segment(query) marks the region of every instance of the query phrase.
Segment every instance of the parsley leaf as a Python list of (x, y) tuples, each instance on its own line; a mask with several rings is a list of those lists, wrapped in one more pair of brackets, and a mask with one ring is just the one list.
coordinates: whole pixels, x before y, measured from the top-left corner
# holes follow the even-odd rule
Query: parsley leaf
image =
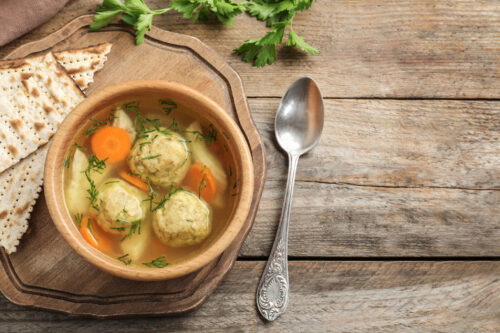
[(211, 12), (215, 14), (219, 21), (229, 26), (232, 26), (234, 17), (240, 15), (245, 9), (245, 2), (236, 2), (232, 0), (174, 0), (171, 4), (171, 8), (183, 13), (185, 18), (190, 18), (194, 22), (199, 19), (205, 21), (207, 20)]
[(121, 19), (126, 23), (134, 26), (136, 33), (136, 44), (139, 45), (144, 41), (144, 36), (146, 31), (151, 29), (153, 17), (164, 13), (173, 8), (167, 8), (155, 10), (151, 10), (145, 3), (144, 0), (125, 0), (123, 4), (120, 0), (104, 0), (101, 6), (97, 7), (96, 14), (93, 18), (93, 23), (89, 28), (94, 31), (98, 30), (106, 26), (116, 17), (122, 15)]
[(319, 51), (305, 42), (303, 38), (297, 35), (292, 28), (292, 23), (297, 11), (301, 11), (310, 8), (313, 0), (283, 0), (279, 1), (273, 0), (255, 0), (248, 2), (246, 9), (248, 13), (260, 20), (266, 21), (266, 25), (272, 28), (265, 36), (259, 39), (250, 39), (244, 42), (240, 47), (234, 50), (242, 57), (242, 60), (248, 62), (253, 61), (253, 66), (262, 67), (268, 64), (272, 64), (276, 59), (276, 45), (282, 44), (286, 28), (290, 25), (290, 32), (286, 44), (288, 46), (297, 46), (302, 50), (313, 55), (319, 53)]
[[(247, 40), (235, 51), (241, 56), (243, 61), (252, 62), (254, 66), (261, 67), (274, 62), (277, 58), (276, 45), (282, 44), (287, 28), (290, 27), (290, 31), (286, 41), (286, 47), (296, 47), (312, 55), (319, 53), (317, 49), (305, 42), (303, 37), (296, 34), (292, 27), (293, 20), (297, 12), (305, 10), (310, 8), (314, 0), (210, 0), (173, 0), (168, 8), (153, 10), (148, 7), (143, 0), (103, 0), (102, 5), (97, 8), (96, 13), (93, 19), (94, 23), (90, 26), (91, 30), (97, 30), (106, 26), (115, 18), (121, 16), (122, 21), (133, 26), (136, 32), (136, 44), (142, 44), (146, 31), (151, 29), (154, 16), (162, 14), (172, 9), (182, 13), (185, 18), (189, 18), (194, 22), (198, 20), (207, 20), (211, 15), (215, 15), (219, 21), (229, 26), (233, 24), (234, 17), (246, 12), (258, 19), (266, 22), (266, 26), (271, 28), (263, 37)], [(166, 108), (165, 113), (169, 114), (173, 108)]]

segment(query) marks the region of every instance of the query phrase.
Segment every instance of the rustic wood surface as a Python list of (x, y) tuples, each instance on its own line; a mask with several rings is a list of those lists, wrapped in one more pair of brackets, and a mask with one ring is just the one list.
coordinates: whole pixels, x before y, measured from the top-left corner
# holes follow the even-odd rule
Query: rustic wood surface
[[(240, 253), (241, 259), (215, 292), (201, 308), (183, 317), (95, 321), (15, 306), (3, 298), (0, 302), (0, 331), (32, 332), (46, 330), (141, 331), (157, 329), (257, 331), (268, 329), (279, 331), (383, 331), (500, 332), (500, 262), (494, 257), (500, 255), (500, 6), (496, 0), (430, 1), (340, 1), (318, 0), (308, 12), (298, 14), (293, 28), (323, 52), (313, 57), (285, 48), (279, 51), (280, 58), (274, 65), (259, 69), (241, 61), (232, 51), (245, 39), (260, 36), (266, 31), (264, 25), (247, 16), (238, 16), (232, 29), (212, 23), (191, 23), (174, 12), (155, 18), (154, 24), (159, 28), (198, 37), (225, 58), (242, 78), (253, 116), (266, 145), (268, 178), (254, 226)], [(326, 100), (326, 127), (320, 145), (299, 162), (290, 233), (291, 277), (292, 298), (287, 313), (275, 323), (266, 326), (258, 317), (254, 303), (254, 293), (278, 222), (286, 171), (285, 161), (273, 138), (272, 120), (281, 95), (293, 79), (308, 74), (318, 81)], [(0, 58), (23, 44), (43, 38), (76, 17), (93, 11), (99, 0), (73, 0), (54, 18), (37, 29), (0, 49)], [(148, 0), (153, 8), (165, 6), (165, 0)]]
[(484, 261), (476, 262), (404, 262), (365, 262), (295, 261), (290, 263), (291, 296), (288, 311), (278, 320), (270, 324), (264, 323), (257, 315), (255, 309), (255, 290), (265, 262), (259, 261), (239, 261), (228, 275), (223, 283), (200, 309), (180, 317), (114, 319), (104, 320), (79, 319), (62, 314), (38, 311), (13, 305), (4, 299), (0, 300), (0, 331), (31, 332), (37, 331), (108, 332), (189, 331), (219, 332), (225, 329), (230, 331), (317, 332), (327, 331), (348, 332), (498, 332), (499, 309), (500, 263)]

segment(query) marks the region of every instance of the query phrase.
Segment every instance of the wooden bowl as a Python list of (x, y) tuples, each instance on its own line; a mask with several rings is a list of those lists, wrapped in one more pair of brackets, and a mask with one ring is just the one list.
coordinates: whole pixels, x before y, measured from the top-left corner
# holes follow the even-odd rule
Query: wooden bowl
[[(54, 224), (63, 237), (77, 253), (90, 263), (111, 274), (128, 279), (147, 281), (166, 280), (186, 275), (201, 268), (217, 258), (232, 242), (244, 224), (250, 209), (254, 185), (254, 174), (251, 154), (245, 138), (235, 122), (223, 109), (210, 99), (196, 91), (177, 83), (158, 80), (138, 80), (126, 82), (111, 86), (87, 98), (68, 115), (53, 138), (46, 159), (44, 175), (44, 188), (47, 205)], [(161, 269), (135, 266), (126, 266), (117, 260), (100, 252), (85, 241), (67, 210), (63, 193), (63, 167), (65, 155), (73, 141), (74, 137), (90, 118), (103, 109), (132, 99), (167, 98), (191, 109), (213, 123), (217, 129), (224, 131), (228, 137), (229, 149), (232, 153), (240, 184), (239, 195), (235, 198), (233, 213), (216, 239), (198, 254), (182, 262)]]

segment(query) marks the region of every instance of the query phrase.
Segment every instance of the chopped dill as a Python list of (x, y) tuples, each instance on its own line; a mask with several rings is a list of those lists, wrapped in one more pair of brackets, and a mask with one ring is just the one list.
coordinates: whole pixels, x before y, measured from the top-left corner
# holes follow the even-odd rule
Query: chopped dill
[(138, 235), (142, 234), (141, 233), (141, 220), (138, 220), (130, 222), (130, 228), (128, 234), (124, 236), (121, 240), (122, 241), (130, 237), (137, 232)]
[(177, 131), (175, 132), (179, 131), (178, 123), (176, 122), (175, 118), (172, 119), (172, 123), (169, 127), (169, 129), (173, 130), (171, 131)]
[(107, 123), (106, 121), (102, 121), (91, 118), (90, 117), (90, 121), (94, 122), (96, 124), (91, 125), (84, 133), (84, 135), (88, 136), (94, 133), (100, 127), (107, 125)]
[(202, 178), (199, 185), (198, 193), (198, 197), (201, 198), (201, 193), (202, 187), (203, 185), (206, 189), (207, 184), (206, 186), (206, 181), (205, 176), (206, 178), (206, 173), (203, 173)]
[(149, 177), (147, 175), (146, 180), (148, 186), (149, 192), (148, 198), (143, 200), (145, 202), (149, 201), (149, 206), (151, 213), (153, 210), (153, 202), (154, 198), (159, 194), (156, 192), (155, 192), (150, 183)]
[(229, 149), (225, 143), (224, 142), (223, 146), (226, 152), (230, 151), (229, 150)]
[(81, 224), (83, 216), (81, 213), (77, 213), (76, 215), (75, 213), (75, 219), (79, 227), (81, 227)]
[[(121, 223), (128, 224), (129, 222), (129, 221), (122, 219), (117, 219), (114, 221)], [(121, 212), (120, 213), (121, 215)]]
[(88, 150), (87, 148), (82, 146), (76, 142), (74, 142), (74, 146), (75, 146), (80, 149), (85, 151), (89, 151)]
[(140, 159), (142, 160), (148, 160), (156, 158), (160, 156), (161, 156), (161, 154), (157, 154), (157, 155), (148, 156), (143, 158)]
[(188, 222), (194, 223), (192, 222), (195, 222), (191, 219), (184, 219)]
[(239, 179), (237, 179), (234, 184), (233, 187), (234, 190), (238, 185), (239, 181)]
[(204, 141), (209, 147), (213, 142), (215, 142), (217, 138), (217, 132), (213, 124), (210, 124), (209, 127), (208, 133), (206, 134), (204, 134), (198, 131), (191, 131), (191, 133), (196, 134), (197, 134), (200, 141)]
[(119, 231), (125, 231), (125, 227), (111, 227), (111, 229)]
[(128, 253), (124, 255), (117, 258), (120, 261), (125, 265), (130, 265), (132, 261), (132, 260), (128, 258), (129, 254)]
[(165, 260), (165, 256), (162, 256), (152, 260), (151, 262), (144, 263), (142, 264), (149, 267), (162, 268), (163, 268), (169, 265)]
[(63, 165), (64, 168), (68, 168), (69, 170), (70, 166), (70, 160), (71, 162), (72, 153), (70, 152), (66, 158)]
[(157, 205), (151, 210), (153, 212), (164, 207), (165, 204), (176, 192), (181, 191), (184, 189), (180, 187), (179, 188), (175, 188), (175, 187), (171, 185), (169, 189), (169, 193), (159, 201), (154, 203)]
[(102, 171), (106, 166), (105, 162), (107, 158), (103, 160), (99, 160), (95, 155), (91, 155), (88, 160), (88, 166), (84, 173), (90, 186), (90, 188), (86, 190), (89, 195), (88, 198), (93, 208), (99, 211), (99, 205), (96, 203), (97, 197), (99, 193), (96, 187), (95, 183), (91, 177), (91, 170), (98, 173), (102, 173)]
[(228, 140), (229, 140), (229, 138), (227, 134), (223, 131), (222, 133), (224, 137)]
[(145, 141), (147, 142), (143, 142), (138, 145), (141, 147), (147, 144), (151, 144), (153, 142), (151, 141)]
[(232, 170), (230, 165), (229, 167), (229, 175), (231, 178), (232, 174)]
[(159, 99), (159, 103), (164, 113), (168, 116), (173, 110), (177, 108), (177, 104), (174, 102), (170, 100), (163, 99)]
[(115, 180), (113, 181), (108, 181), (104, 183), (105, 185), (115, 183), (121, 182), (119, 180)]
[(92, 232), (96, 230), (94, 229), (91, 218), (89, 217), (87, 220), (88, 224), (87, 222), (87, 229)]
[(240, 194), (238, 193), (233, 193), (232, 196), (234, 197)]
[(90, 121), (92, 121), (100, 125), (107, 125), (107, 123), (108, 122), (99, 120), (92, 118), (90, 118)]

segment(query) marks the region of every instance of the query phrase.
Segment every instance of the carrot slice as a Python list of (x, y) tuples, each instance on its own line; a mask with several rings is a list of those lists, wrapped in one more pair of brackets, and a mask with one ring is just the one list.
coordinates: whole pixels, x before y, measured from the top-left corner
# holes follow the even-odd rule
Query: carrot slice
[(95, 219), (87, 215), (82, 217), (80, 231), (85, 240), (91, 245), (100, 251), (106, 253), (111, 249), (111, 241), (105, 236), (96, 223)]
[(183, 183), (188, 187), (195, 193), (199, 194), (205, 201), (210, 202), (215, 198), (217, 191), (217, 185), (214, 177), (208, 167), (201, 163), (195, 163), (190, 166), (187, 175)]
[(118, 127), (104, 126), (100, 128), (91, 136), (90, 141), (92, 150), (97, 157), (102, 160), (107, 158), (106, 163), (115, 163), (124, 160), (127, 156), (131, 148), (131, 144), (129, 136), (125, 130)]
[(148, 192), (149, 190), (149, 186), (143, 181), (139, 178), (132, 175), (123, 170), (119, 172), (120, 177), (121, 177), (125, 180), (131, 184), (144, 191)]

